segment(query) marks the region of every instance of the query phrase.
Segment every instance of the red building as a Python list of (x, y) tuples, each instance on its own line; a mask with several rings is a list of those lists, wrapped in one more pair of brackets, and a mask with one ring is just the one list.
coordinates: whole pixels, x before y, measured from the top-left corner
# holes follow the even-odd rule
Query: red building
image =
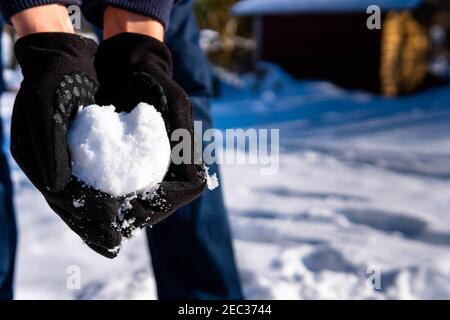
[[(233, 15), (252, 17), (254, 22), (254, 35), (257, 45), (255, 60), (271, 61), (280, 65), (298, 78), (317, 78), (330, 80), (342, 86), (352, 88), (362, 88), (374, 91), (383, 91), (380, 76), (382, 72), (383, 36), (383, 23), (387, 14), (394, 11), (415, 10), (420, 4), (422, 0), (386, 0), (382, 1), (370, 0), (246, 0), (236, 3), (232, 10)], [(380, 9), (381, 29), (368, 29), (367, 20), (376, 12), (368, 9), (372, 5), (378, 5)]]

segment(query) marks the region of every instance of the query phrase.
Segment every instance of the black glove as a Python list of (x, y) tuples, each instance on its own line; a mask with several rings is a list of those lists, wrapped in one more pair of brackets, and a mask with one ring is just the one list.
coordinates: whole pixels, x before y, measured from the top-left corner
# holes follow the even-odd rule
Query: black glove
[[(142, 35), (130, 33), (123, 33), (106, 40), (100, 44), (94, 62), (100, 86), (95, 98), (99, 105), (108, 105), (113, 104), (118, 112), (130, 112), (139, 102), (145, 102), (153, 106), (161, 113), (164, 120), (169, 138), (174, 130), (180, 128), (186, 129), (190, 132), (192, 151), (190, 164), (176, 164), (172, 161), (164, 180), (155, 191), (150, 194), (139, 195), (129, 201), (130, 206), (123, 206), (121, 217), (126, 223), (122, 227), (122, 234), (128, 237), (132, 230), (157, 223), (164, 219), (180, 207), (192, 201), (202, 193), (206, 185), (204, 166), (194, 164), (194, 150), (193, 143), (194, 139), (192, 107), (188, 96), (181, 87), (172, 80), (172, 61), (170, 51), (164, 44), (153, 38)], [(172, 148), (178, 143), (170, 141)]]
[(117, 199), (109, 195), (80, 183), (75, 177), (71, 177), (71, 181), (62, 191), (55, 193), (41, 190), (48, 204), (74, 232), (78, 234), (81, 238), (91, 249), (104, 256), (110, 258), (114, 258), (120, 252), (122, 238), (118, 221), (118, 214), (120, 211), (120, 205)]
[(70, 121), (76, 113), (79, 106), (92, 104), (98, 85), (93, 64), (93, 59), (97, 46), (94, 41), (77, 35), (65, 33), (40, 33), (26, 36), (18, 40), (15, 46), (15, 54), (21, 66), (24, 77), (14, 105), (11, 127), (11, 151), (14, 158), (26, 175), (44, 196), (50, 206), (91, 248), (108, 257), (114, 257), (118, 252), (117, 248), (121, 241), (121, 235), (116, 225), (116, 218), (119, 211), (119, 205), (116, 199), (84, 185), (71, 175), (71, 165), (66, 136)]

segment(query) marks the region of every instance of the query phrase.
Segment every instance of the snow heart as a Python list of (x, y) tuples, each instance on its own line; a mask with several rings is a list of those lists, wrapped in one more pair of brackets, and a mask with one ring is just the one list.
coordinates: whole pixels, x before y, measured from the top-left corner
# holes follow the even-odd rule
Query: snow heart
[(162, 116), (153, 106), (145, 103), (140, 103), (129, 113), (117, 113), (114, 106), (104, 106), (92, 105), (80, 108), (69, 129), (68, 136), (68, 141), (72, 162), (72, 174), (94, 188), (114, 196), (121, 196), (151, 188), (155, 186), (162, 181), (169, 167), (171, 152), (170, 144)]

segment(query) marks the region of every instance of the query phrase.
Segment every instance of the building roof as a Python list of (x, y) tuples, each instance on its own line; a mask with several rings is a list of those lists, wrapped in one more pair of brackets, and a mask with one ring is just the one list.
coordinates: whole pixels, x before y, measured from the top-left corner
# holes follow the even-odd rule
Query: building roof
[(360, 12), (365, 13), (367, 9), (370, 5), (378, 5), (382, 10), (411, 9), (417, 7), (423, 0), (312, 0), (242, 0), (232, 7), (232, 13), (236, 15), (245, 16), (277, 14), (319, 13), (350, 12)]

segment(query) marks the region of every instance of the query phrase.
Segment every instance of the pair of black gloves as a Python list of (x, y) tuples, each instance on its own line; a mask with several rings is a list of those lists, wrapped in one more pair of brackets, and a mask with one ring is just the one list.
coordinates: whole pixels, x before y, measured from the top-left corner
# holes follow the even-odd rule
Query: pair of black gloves
[(162, 114), (169, 138), (174, 130), (180, 128), (190, 130), (192, 146), (194, 138), (192, 108), (187, 94), (171, 79), (172, 63), (170, 51), (164, 44), (150, 37), (129, 33), (119, 34), (97, 45), (94, 41), (78, 35), (62, 33), (41, 33), (26, 36), (18, 40), (15, 46), (15, 54), (22, 68), (24, 78), (13, 109), (11, 134), (11, 151), (15, 160), (37, 189), (42, 193), (49, 205), (86, 244), (101, 255), (112, 258), (118, 254), (122, 237), (129, 237), (134, 229), (156, 224), (184, 205), (198, 197), (205, 188), (205, 173), (203, 167), (195, 163), (193, 154), (190, 163), (176, 165), (172, 162), (164, 180), (152, 194), (139, 195), (130, 201), (122, 197), (116, 198), (87, 186), (71, 175), (71, 163), (66, 136), (69, 126), (79, 107), (95, 103), (99, 105), (114, 105), (117, 112), (128, 112), (140, 102), (146, 102), (154, 106)]

